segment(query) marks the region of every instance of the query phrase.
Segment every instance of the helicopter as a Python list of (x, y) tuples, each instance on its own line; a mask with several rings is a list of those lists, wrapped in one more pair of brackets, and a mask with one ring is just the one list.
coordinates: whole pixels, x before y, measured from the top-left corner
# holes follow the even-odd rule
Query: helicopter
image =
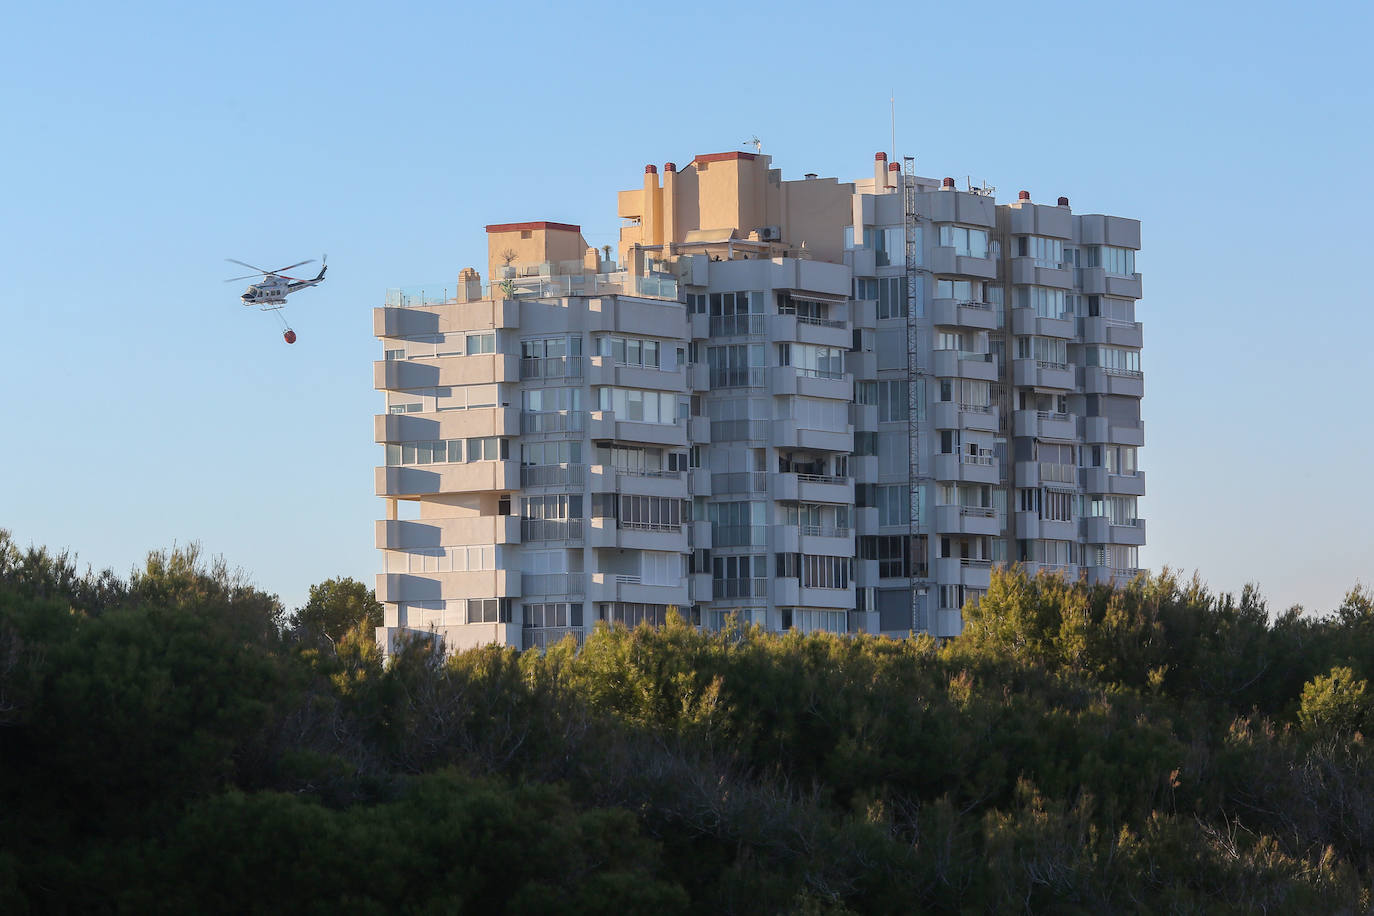
[[(313, 259), (303, 261), (275, 270), (264, 270), (253, 265), (227, 257), (228, 262), (252, 269), (256, 273), (228, 279), (226, 282), (233, 282), (260, 275), (263, 279), (250, 285), (240, 298), (245, 306), (257, 306), (263, 311), (279, 311), (286, 306), (288, 294), (323, 283), (327, 269), (327, 254), (322, 259), (322, 268), (316, 277), (307, 279), (289, 277), (284, 272), (313, 262)], [(289, 344), (296, 342), (296, 334), (283, 320), (285, 342)]]

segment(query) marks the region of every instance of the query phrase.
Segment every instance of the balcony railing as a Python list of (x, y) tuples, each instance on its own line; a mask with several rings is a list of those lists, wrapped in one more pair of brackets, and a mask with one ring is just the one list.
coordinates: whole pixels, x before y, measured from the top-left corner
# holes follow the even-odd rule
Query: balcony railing
[(714, 495), (757, 492), (765, 492), (767, 488), (767, 474), (763, 472), (733, 472), (712, 474), (712, 491)]
[(823, 475), (814, 474), (798, 473), (797, 478), (799, 482), (806, 482), (824, 484), (831, 484), (846, 485), (850, 482), (851, 478), (847, 476)]
[(681, 470), (636, 468), (613, 466), (616, 476), (661, 478), (672, 479), (681, 479), (682, 472)]
[(1041, 481), (1073, 484), (1077, 484), (1077, 471), (1076, 466), (1046, 462), (1040, 462), (1038, 470)]
[(522, 518), (521, 523), (522, 541), (535, 541), (581, 539), (583, 535), (583, 519), (544, 519)]
[(586, 477), (586, 464), (561, 464), (559, 465), (526, 465), (521, 467), (521, 487), (562, 486), (584, 486)]
[(962, 517), (977, 518), (996, 518), (996, 510), (991, 507), (967, 506), (960, 506), (960, 514)]
[(976, 454), (960, 453), (960, 463), (965, 464), (983, 466), (992, 466), (995, 462), (995, 456), (993, 452), (989, 451), (983, 451)]
[(983, 414), (989, 414), (991, 411), (991, 406), (987, 404), (976, 404), (960, 402), (957, 407), (961, 412)]
[(709, 370), (709, 383), (712, 388), (723, 387), (761, 387), (766, 384), (764, 367), (714, 367)]
[(848, 537), (853, 533), (853, 529), (847, 526), (827, 525), (811, 525), (803, 524), (799, 526), (801, 536), (833, 537)]
[(1066, 370), (1070, 367), (1067, 363), (1042, 359), (1037, 361), (1037, 367), (1042, 370)]
[(1142, 370), (1121, 369), (1103, 367), (1105, 374), (1111, 376), (1129, 378), (1140, 378), (1144, 376)]
[(958, 307), (992, 311), (992, 305), (986, 302), (975, 300), (962, 300), (957, 303)]
[(964, 557), (960, 559), (960, 566), (966, 568), (972, 568), (985, 569), (991, 567), (991, 559), (971, 558)]
[(767, 578), (749, 578), (747, 579), (712, 579), (712, 599), (727, 599), (747, 597), (766, 597), (767, 591)]
[(764, 525), (726, 525), (712, 524), (712, 541), (713, 547), (751, 546), (764, 546), (767, 542), (768, 527)]
[[(622, 271), (599, 274), (583, 273), (513, 277), (481, 285), (476, 296), (468, 296), (464, 301), (473, 299), (546, 298), (617, 294), (678, 301), (678, 284), (676, 278), (658, 275), (639, 276)], [(422, 307), (457, 303), (456, 286), (438, 283), (423, 287), (394, 288), (387, 290), (385, 304), (390, 307)]]
[(760, 419), (735, 419), (733, 420), (712, 420), (711, 425), (711, 441), (716, 442), (766, 439), (768, 435), (768, 421)]
[(765, 332), (765, 316), (761, 314), (746, 314), (729, 316), (714, 316), (709, 319), (710, 337), (749, 336), (763, 336)]
[(583, 646), (585, 635), (581, 627), (525, 627), (522, 631), (523, 649), (547, 650), (551, 646), (556, 645), (570, 634), (574, 636), (578, 647)]
[(581, 378), (583, 374), (583, 356), (565, 356), (563, 357), (522, 357), (520, 365), (520, 375), (522, 379)]
[(1041, 410), (1036, 412), (1038, 420), (1043, 421), (1055, 421), (1060, 422), (1072, 420), (1072, 415), (1064, 412), (1048, 411)]
[(585, 573), (553, 573), (539, 574), (523, 573), (522, 578), (522, 594), (526, 596), (568, 596), (585, 595)]
[(795, 367), (795, 370), (800, 377), (828, 379), (843, 379), (845, 373), (841, 370)]
[(524, 411), (521, 416), (521, 434), (535, 434), (565, 432), (583, 432), (586, 427), (586, 411), (558, 411), (542, 412)]
[(661, 532), (679, 532), (683, 528), (681, 523), (671, 523), (619, 520), (618, 527), (622, 530), (654, 531)]
[(797, 315), (796, 319), (798, 323), (830, 328), (842, 328), (846, 327), (846, 322), (838, 319), (831, 319)]

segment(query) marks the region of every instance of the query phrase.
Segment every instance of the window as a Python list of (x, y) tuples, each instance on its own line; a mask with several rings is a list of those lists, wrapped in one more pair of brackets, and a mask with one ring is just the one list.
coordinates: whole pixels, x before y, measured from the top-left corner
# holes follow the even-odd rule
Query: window
[(953, 247), (958, 255), (982, 258), (988, 257), (988, 230), (957, 226), (943, 225), (939, 231), (940, 247)]
[(736, 344), (723, 346), (707, 347), (707, 361), (709, 369), (709, 384), (713, 387), (736, 387), (763, 384), (762, 368), (765, 363), (763, 344)]
[(707, 311), (708, 296), (704, 293), (686, 293), (685, 296), (688, 314), (705, 314)]
[(523, 626), (531, 628), (562, 627), (583, 627), (583, 603), (573, 603), (559, 602), (557, 603), (539, 603), (525, 604)]
[(799, 428), (817, 430), (831, 430), (844, 429), (848, 424), (848, 403), (840, 401), (799, 396), (785, 399), (778, 405), (782, 410), (790, 412), (791, 417)]
[(467, 462), (504, 460), (509, 458), (509, 439), (495, 437), (467, 438)]
[(713, 598), (765, 597), (766, 585), (768, 573), (766, 555), (744, 555), (746, 556), (712, 557)]
[(609, 358), (616, 364), (636, 367), (653, 368), (660, 368), (660, 342), (653, 340), (646, 340), (638, 338), (612, 337), (601, 337), (597, 339), (598, 355)]
[(615, 388), (607, 386), (596, 388), (599, 410), (614, 412), (616, 419), (658, 424), (675, 424), (677, 417), (677, 396), (672, 393), (637, 389)]
[(1057, 338), (1020, 336), (1016, 338), (1017, 359), (1034, 359), (1042, 363), (1046, 363), (1058, 368), (1067, 368), (1068, 359), (1067, 352), (1067, 341)]
[(878, 510), (878, 522), (880, 526), (895, 525), (908, 525), (910, 521), (910, 491), (908, 483), (898, 485), (880, 485), (876, 487), (875, 499)]
[(960, 302), (983, 302), (984, 283), (980, 281), (941, 279), (936, 279), (936, 298), (945, 299), (953, 299)]
[(1038, 317), (1061, 319), (1070, 317), (1065, 290), (1034, 286), (1017, 286), (1015, 292), (1015, 306), (1019, 308), (1032, 308)]
[(800, 555), (800, 572), (801, 586), (809, 588), (844, 589), (849, 587), (852, 574), (852, 558), (822, 555)]
[(619, 495), (619, 505), (618, 526), (623, 529), (650, 530), (669, 530), (680, 529), (682, 522), (682, 500), (669, 497), (659, 497)]
[(1106, 273), (1121, 276), (1132, 276), (1135, 272), (1135, 251), (1131, 249), (1111, 246), (1085, 246), (1081, 251), (1082, 266), (1086, 268), (1103, 268)]
[(565, 440), (522, 444), (521, 449), (521, 463), (525, 466), (543, 466), (581, 463), (581, 441)]
[(904, 380), (884, 380), (876, 383), (877, 388), (878, 422), (899, 421), (905, 421), (908, 417), (908, 383)]
[(805, 344), (779, 344), (779, 365), (789, 365), (797, 368), (801, 374), (812, 377), (829, 378), (842, 378), (844, 373), (844, 350), (840, 348)]
[(1074, 505), (1077, 495), (1071, 492), (1045, 488), (1043, 499), (1043, 519), (1055, 521), (1072, 521), (1074, 517)]
[(1121, 347), (1089, 346), (1085, 348), (1085, 366), (1101, 366), (1111, 371), (1134, 375), (1140, 375), (1140, 351)]
[(864, 405), (873, 405), (877, 404), (877, 383), (872, 381), (856, 381), (855, 386), (855, 400), (857, 404)]
[(896, 578), (909, 577), (911, 573), (912, 560), (911, 539), (909, 535), (880, 535), (861, 537), (858, 549), (860, 558), (878, 561), (878, 574), (880, 578)]
[(465, 355), (487, 354), (494, 353), (496, 349), (495, 345), (496, 339), (495, 331), (486, 333), (470, 334), (466, 335), (466, 344)]
[(1017, 256), (1034, 258), (1036, 266), (1050, 268), (1059, 268), (1064, 261), (1064, 250), (1062, 240), (1037, 236), (1024, 236), (1017, 239)]
[(891, 277), (870, 281), (876, 284), (877, 319), (907, 318), (907, 281), (905, 277)]
[(1134, 526), (1137, 522), (1137, 498), (1133, 496), (1093, 495), (1084, 495), (1083, 500), (1085, 517), (1106, 517), (1111, 525), (1124, 526)]
[(475, 599), (469, 598), (467, 602), (467, 623), (509, 623), (511, 619), (511, 601), (507, 598), (497, 598)]

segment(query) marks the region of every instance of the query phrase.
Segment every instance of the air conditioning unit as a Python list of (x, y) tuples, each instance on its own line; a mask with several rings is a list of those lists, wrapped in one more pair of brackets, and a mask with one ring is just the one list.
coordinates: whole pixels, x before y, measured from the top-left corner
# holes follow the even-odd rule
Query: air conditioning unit
[(782, 237), (780, 227), (778, 226), (763, 226), (757, 228), (757, 232), (761, 241), (780, 241)]

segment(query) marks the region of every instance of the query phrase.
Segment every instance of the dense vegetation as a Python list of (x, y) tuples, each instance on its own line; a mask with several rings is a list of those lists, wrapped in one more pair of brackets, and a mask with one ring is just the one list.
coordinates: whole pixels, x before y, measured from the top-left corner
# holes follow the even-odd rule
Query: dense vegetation
[(1332, 616), (1272, 615), (1251, 589), (1235, 600), (1166, 573), (1117, 590), (1013, 574), (1000, 577), (953, 642), (695, 631), (688, 627), (599, 631), (579, 653), (566, 644), (542, 654), (490, 649), (438, 659), (418, 645), (383, 667), (370, 638), (380, 609), (366, 587), (345, 578), (320, 584), (295, 614), (193, 548), (154, 553), (130, 578), (77, 573), (69, 557), (19, 547), (0, 531), (0, 912), (188, 912), (747, 913), (988, 912), (1367, 912), (1374, 854), (1374, 769), (1367, 739), (1374, 715), (1374, 593), (1356, 588)]

